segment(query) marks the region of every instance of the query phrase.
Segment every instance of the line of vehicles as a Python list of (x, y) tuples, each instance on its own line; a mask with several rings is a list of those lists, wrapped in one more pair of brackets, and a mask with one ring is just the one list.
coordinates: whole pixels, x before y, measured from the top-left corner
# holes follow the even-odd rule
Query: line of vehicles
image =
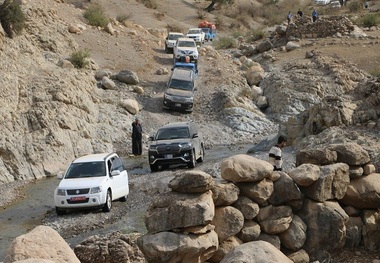
[[(61, 179), (60, 183), (54, 193), (55, 208), (58, 215), (64, 215), (69, 209), (98, 208), (105, 212), (110, 212), (114, 200), (126, 201), (129, 191), (129, 183), (128, 174), (121, 158), (115, 153), (100, 153), (87, 155), (74, 160), (63, 174), (58, 174), (57, 178)], [(208, 22), (203, 24), (204, 28), (189, 29), (187, 36), (177, 32), (170, 32), (165, 43), (165, 50), (173, 53), (173, 68), (164, 94), (163, 103), (163, 109), (175, 109), (183, 111), (192, 112), (195, 87), (195, 80), (198, 75), (198, 47), (206, 41), (213, 41), (216, 31), (214, 25)], [(173, 164), (183, 164), (190, 168), (194, 168), (197, 162), (204, 162), (205, 150), (203, 138), (195, 122), (177, 122), (164, 125), (159, 128), (155, 135), (149, 137), (150, 143), (148, 150), (148, 162), (152, 172), (158, 171), (159, 168), (164, 169)]]

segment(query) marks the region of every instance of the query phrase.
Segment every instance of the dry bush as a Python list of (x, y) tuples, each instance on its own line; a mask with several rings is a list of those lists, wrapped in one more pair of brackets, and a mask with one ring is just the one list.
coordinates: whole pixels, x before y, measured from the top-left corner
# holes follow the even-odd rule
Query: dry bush
[(153, 14), (155, 15), (155, 17), (160, 21), (164, 19), (165, 15), (163, 12), (157, 12)]
[(262, 28), (256, 28), (251, 30), (246, 33), (246, 40), (249, 42), (253, 42), (264, 38), (266, 34), (265, 30)]
[(213, 45), (215, 48), (216, 49), (224, 49), (233, 48), (237, 47), (237, 41), (232, 37), (219, 37), (219, 38), (213, 41)]
[(363, 5), (361, 1), (350, 1), (348, 4), (348, 8), (351, 13), (356, 13), (360, 11), (363, 7)]
[(116, 20), (121, 23), (123, 23), (127, 20), (130, 20), (131, 16), (132, 18), (132, 13), (127, 13), (125, 14), (121, 14), (117, 15)]
[(182, 27), (175, 23), (171, 24), (167, 24), (166, 29), (167, 27), (168, 32), (179, 32), (183, 33), (184, 31), (184, 29)]
[(216, 28), (219, 30), (223, 30), (224, 26), (225, 28), (225, 23), (223, 17), (219, 15), (216, 15), (214, 25), (215, 23)]
[(157, 7), (157, 1), (155, 0), (136, 0), (141, 3), (142, 3), (148, 8), (153, 9), (157, 9), (158, 5)]
[(92, 4), (83, 14), (84, 18), (86, 18), (88, 22), (89, 25), (95, 26), (104, 27), (108, 24), (109, 20), (106, 16), (104, 10), (101, 6), (97, 4)]
[(69, 59), (72, 64), (77, 68), (85, 68), (89, 63), (89, 62), (88, 58), (90, 57), (90, 53), (89, 50), (85, 49), (86, 50), (81, 50), (73, 52), (70, 57)]
[(11, 38), (15, 35), (19, 35), (24, 28), (26, 19), (20, 5), (16, 2), (7, 0), (3, 2), (0, 6), (0, 19), (1, 25), (3, 28), (6, 34)]
[(198, 9), (197, 12), (197, 18), (203, 20), (207, 18), (207, 12), (206, 12), (203, 10), (202, 9)]

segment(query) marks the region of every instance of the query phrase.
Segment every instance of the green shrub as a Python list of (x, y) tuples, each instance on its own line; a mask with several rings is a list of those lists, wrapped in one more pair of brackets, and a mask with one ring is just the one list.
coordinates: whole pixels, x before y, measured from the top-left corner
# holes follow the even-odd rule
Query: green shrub
[(24, 14), (21, 9), (20, 5), (10, 0), (5, 0), (0, 6), (0, 21), (3, 28), (6, 34), (11, 38), (15, 35), (19, 35), (24, 28), (25, 26), (25, 21), (26, 19)]
[(246, 37), (247, 41), (249, 42), (253, 42), (264, 38), (266, 34), (266, 32), (261, 28), (257, 28), (259, 29), (254, 29), (247, 32)]
[(184, 32), (184, 29), (176, 23), (172, 23), (174, 24), (167, 24), (167, 26), (166, 27), (168, 32)]
[(363, 26), (368, 27), (376, 26), (380, 24), (380, 15), (378, 14), (366, 14), (361, 20)]
[(94, 26), (105, 27), (108, 23), (109, 21), (105, 14), (103, 9), (100, 5), (94, 4), (93, 4), (84, 12), (83, 16), (87, 19), (89, 24)]
[(348, 8), (350, 12), (355, 13), (362, 9), (362, 5), (363, 6), (361, 2), (359, 1), (350, 1), (348, 4)]
[(84, 68), (88, 66), (89, 65), (89, 61), (88, 58), (90, 57), (90, 53), (89, 50), (85, 49), (85, 50), (76, 51), (72, 53), (69, 60), (76, 68)]
[(232, 48), (237, 46), (237, 42), (234, 38), (230, 37), (221, 37), (216, 40), (213, 41), (213, 44), (216, 49), (225, 49)]

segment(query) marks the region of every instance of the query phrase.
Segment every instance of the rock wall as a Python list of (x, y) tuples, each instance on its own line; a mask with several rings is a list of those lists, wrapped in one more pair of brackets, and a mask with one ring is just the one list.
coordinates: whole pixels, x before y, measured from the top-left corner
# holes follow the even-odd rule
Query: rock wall
[(379, 204), (380, 184), (380, 176), (372, 165), (367, 151), (357, 144), (333, 144), (323, 149), (303, 150), (297, 154), (297, 167), (287, 172), (273, 172), (271, 164), (247, 155), (238, 155), (227, 158), (221, 164), (221, 180), (214, 179), (206, 173), (198, 171), (182, 171), (168, 184), (172, 191), (163, 195), (148, 209), (145, 220), (148, 233), (138, 239), (138, 245), (148, 262), (189, 262), (234, 262), (233, 255), (248, 263), (260, 258), (262, 253), (267, 253), (269, 262), (308, 262), (316, 260), (322, 262), (345, 246), (352, 247), (364, 245), (367, 249), (379, 249), (379, 239), (378, 230), (380, 222)]

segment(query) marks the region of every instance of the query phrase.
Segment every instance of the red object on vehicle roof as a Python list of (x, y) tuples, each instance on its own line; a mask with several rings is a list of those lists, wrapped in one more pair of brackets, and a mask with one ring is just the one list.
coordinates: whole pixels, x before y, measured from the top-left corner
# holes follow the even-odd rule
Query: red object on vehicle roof
[(204, 20), (202, 21), (198, 24), (198, 28), (209, 28), (215, 30), (216, 28), (215, 24), (212, 23), (207, 21), (208, 20)]

